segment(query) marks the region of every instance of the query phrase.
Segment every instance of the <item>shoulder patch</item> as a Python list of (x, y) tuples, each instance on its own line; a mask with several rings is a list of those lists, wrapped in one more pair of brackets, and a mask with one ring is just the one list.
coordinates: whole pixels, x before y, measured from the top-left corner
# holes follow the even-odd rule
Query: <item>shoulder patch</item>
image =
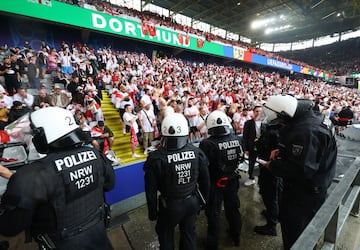
[(292, 153), (293, 155), (298, 157), (299, 156), (301, 155), (303, 150), (303, 146), (299, 145), (292, 144)]

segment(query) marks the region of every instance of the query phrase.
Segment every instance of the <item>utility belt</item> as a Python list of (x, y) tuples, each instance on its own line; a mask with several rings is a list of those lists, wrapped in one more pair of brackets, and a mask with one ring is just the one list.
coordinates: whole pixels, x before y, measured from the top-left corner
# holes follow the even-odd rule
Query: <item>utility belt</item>
[(63, 229), (60, 234), (62, 239), (66, 239), (67, 238), (72, 237), (85, 231), (92, 227), (104, 219), (102, 213), (97, 212), (87, 223), (85, 223), (79, 226), (77, 226), (66, 228)]
[(66, 239), (77, 235), (89, 229), (99, 223), (104, 223), (105, 226), (108, 227), (110, 220), (110, 209), (108, 205), (104, 203), (101, 207), (98, 208), (97, 212), (90, 216), (86, 222), (80, 225), (72, 226), (67, 227), (62, 229), (61, 232), (53, 234), (42, 233), (34, 236), (35, 241), (39, 244), (39, 249), (44, 250), (51, 250), (56, 249), (56, 245), (55, 245), (54, 241), (61, 241)]
[(171, 203), (177, 202), (181, 202), (185, 200), (189, 199), (195, 195), (195, 192), (194, 192), (190, 194), (185, 196), (186, 197), (180, 198), (172, 198), (160, 196), (159, 199), (161, 203), (164, 208), (168, 208), (166, 207)]

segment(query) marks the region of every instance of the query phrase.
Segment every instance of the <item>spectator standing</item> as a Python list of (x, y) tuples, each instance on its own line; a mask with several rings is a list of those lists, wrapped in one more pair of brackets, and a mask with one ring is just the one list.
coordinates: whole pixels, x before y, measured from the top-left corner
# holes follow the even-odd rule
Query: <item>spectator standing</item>
[(58, 56), (57, 52), (55, 48), (52, 48), (49, 55), (48, 54), (47, 61), (47, 69), (49, 73), (52, 73), (57, 71), (58, 67)]
[(37, 62), (37, 58), (36, 56), (32, 56), (28, 65), (27, 75), (30, 87), (38, 90), (40, 89), (40, 77), (41, 69)]
[(20, 80), (21, 78), (19, 69), (17, 68), (15, 64), (12, 64), (10, 58), (4, 58), (3, 63), (3, 64), (0, 68), (0, 75), (3, 75), (5, 79), (5, 87), (7, 91), (7, 93), (11, 96), (13, 96), (16, 89), (20, 88)]
[(97, 103), (101, 105), (101, 101), (98, 95), (98, 90), (96, 84), (94, 82), (92, 77), (88, 76), (87, 78), (87, 82), (85, 86), (84, 91), (87, 95), (96, 100)]
[(189, 141), (191, 142), (195, 142), (199, 137), (199, 132), (197, 128), (197, 123), (199, 112), (198, 108), (197, 107), (194, 102), (194, 98), (190, 97), (188, 100), (188, 106), (184, 109), (184, 113), (185, 117), (187, 117), (189, 124), (190, 129), (189, 136)]
[(200, 138), (202, 139), (206, 139), (208, 137), (206, 124), (206, 120), (208, 115), (207, 110), (207, 108), (203, 106), (200, 106), (199, 108), (199, 112), (197, 122), (197, 126), (196, 126), (200, 134)]
[(147, 154), (147, 149), (154, 139), (154, 128), (157, 126), (156, 119), (155, 115), (152, 109), (151, 110), (152, 103), (145, 103), (143, 109), (139, 112), (140, 114), (139, 121), (141, 126), (143, 142), (144, 154)]
[(41, 51), (39, 51), (37, 59), (37, 64), (39, 65), (40, 71), (40, 78), (43, 79), (45, 75), (47, 68), (47, 60), (48, 52), (46, 48), (42, 48)]
[(253, 110), (253, 119), (246, 121), (244, 125), (243, 136), (244, 151), (246, 156), (248, 156), (249, 166), (248, 175), (249, 173), (249, 179), (245, 181), (244, 185), (249, 186), (255, 184), (255, 178), (253, 173), (255, 164), (256, 163), (256, 159), (258, 155), (257, 150), (257, 142), (261, 135), (261, 124), (262, 124), (260, 115), (262, 111), (262, 107), (260, 106), (255, 106)]
[[(130, 104), (126, 104), (125, 107), (125, 111), (123, 115), (123, 120), (125, 123), (125, 124), (129, 126), (131, 130), (133, 130), (132, 135), (130, 135), (130, 139), (131, 141), (131, 136), (136, 136), (138, 137), (139, 132), (138, 123), (137, 125), (138, 116), (132, 113), (133, 110), (131, 105)], [(137, 146), (136, 143), (134, 143), (130, 142), (131, 146), (132, 156), (134, 158), (138, 158), (141, 156), (137, 154), (136, 155), (135, 150)]]
[(69, 51), (68, 49), (64, 49), (64, 50), (60, 52), (60, 58), (59, 56), (61, 67), (61, 71), (64, 76), (67, 76), (72, 74), (73, 72), (72, 62), (73, 64), (75, 61), (72, 55)]
[[(140, 101), (141, 107), (144, 107), (144, 104), (149, 103), (149, 102), (152, 103), (151, 94), (151, 90), (147, 88), (144, 89), (144, 93), (141, 97)], [(152, 108), (153, 110), (153, 107)]]
[(237, 111), (233, 116), (233, 122), (235, 133), (239, 135), (243, 134), (244, 125), (246, 121), (250, 120), (251, 118), (248, 114), (248, 109), (246, 108), (241, 108), (240, 105), (237, 109)]

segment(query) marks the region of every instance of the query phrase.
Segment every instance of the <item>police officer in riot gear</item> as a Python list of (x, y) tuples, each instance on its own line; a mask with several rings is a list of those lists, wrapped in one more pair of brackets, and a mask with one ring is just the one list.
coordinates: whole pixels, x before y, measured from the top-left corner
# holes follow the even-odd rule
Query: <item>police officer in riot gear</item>
[(271, 96), (263, 108), (269, 121), (276, 118), (281, 119), (285, 126), (280, 130), (279, 137), (279, 151), (274, 151), (277, 156), (272, 155), (272, 160), (265, 164), (274, 174), (283, 178), (283, 191), (282, 200), (280, 206), (280, 221), (284, 245), (284, 249), (290, 249), (326, 199), (327, 194), (327, 190), (331, 183), (335, 173), (337, 150), (334, 128), (329, 120), (324, 115), (312, 110), (312, 102), (309, 100), (299, 100), (290, 95), (282, 96)]
[(229, 225), (229, 233), (235, 246), (239, 246), (240, 240), (240, 233), (242, 224), (240, 210), (240, 201), (238, 197), (239, 179), (235, 171), (239, 163), (243, 158), (243, 154), (240, 142), (240, 137), (230, 133), (231, 129), (229, 120), (225, 113), (220, 111), (213, 111), (207, 118), (206, 124), (210, 137), (202, 141), (199, 146), (204, 152), (208, 158), (210, 163), (209, 167), (210, 179), (211, 183), (210, 194), (206, 212), (208, 223), (208, 229), (206, 243), (206, 249), (218, 249), (220, 230), (220, 216), (222, 204), (224, 200), (225, 215)]
[[(174, 228), (179, 224), (180, 234), (180, 241), (179, 249), (196, 249), (196, 240), (195, 227), (196, 217), (202, 202), (201, 196), (206, 200), (208, 196), (210, 184), (208, 169), (208, 161), (202, 150), (187, 143), (188, 134), (189, 132), (187, 120), (182, 114), (177, 113), (173, 113), (166, 116), (163, 121), (161, 127), (162, 135), (160, 149), (150, 153), (144, 165), (145, 179), (145, 189), (148, 208), (148, 215), (150, 220), (153, 221), (157, 219), (156, 228), (160, 245), (160, 249), (174, 249)], [(161, 193), (158, 199), (158, 191)], [(197, 191), (198, 184), (200, 192)]]
[(47, 154), (45, 157), (21, 168), (14, 174), (4, 167), (0, 165), (0, 175), (9, 179), (7, 189), (1, 198), (0, 213), (0, 234), (7, 236), (13, 236), (25, 230), (38, 242), (41, 249), (113, 249), (107, 236), (104, 224), (104, 192), (113, 189), (115, 182), (115, 177), (113, 168), (107, 158), (97, 150), (82, 146), (81, 131), (78, 127), (71, 112), (57, 107), (49, 107), (30, 113), (30, 126), (32, 130), (34, 145), (38, 152)]
[[(279, 221), (279, 203), (282, 190), (282, 179), (274, 175), (268, 168), (264, 167), (260, 167), (260, 172), (258, 180), (259, 189), (265, 208), (262, 212), (266, 219), (266, 224), (261, 226), (255, 226), (254, 231), (259, 234), (266, 235), (277, 236), (276, 225)], [(264, 122), (262, 129), (261, 135), (257, 143), (258, 158), (265, 161), (269, 161), (271, 156), (271, 152), (278, 149), (279, 137), (279, 131), (282, 125), (276, 121), (273, 121), (269, 123)]]

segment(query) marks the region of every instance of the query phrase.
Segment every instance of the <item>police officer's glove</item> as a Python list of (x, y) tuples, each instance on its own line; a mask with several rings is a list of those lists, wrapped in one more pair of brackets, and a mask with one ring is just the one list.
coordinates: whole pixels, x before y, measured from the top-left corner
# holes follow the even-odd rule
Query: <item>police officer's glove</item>
[(157, 218), (157, 211), (153, 212), (149, 212), (148, 217), (150, 221), (155, 221)]

